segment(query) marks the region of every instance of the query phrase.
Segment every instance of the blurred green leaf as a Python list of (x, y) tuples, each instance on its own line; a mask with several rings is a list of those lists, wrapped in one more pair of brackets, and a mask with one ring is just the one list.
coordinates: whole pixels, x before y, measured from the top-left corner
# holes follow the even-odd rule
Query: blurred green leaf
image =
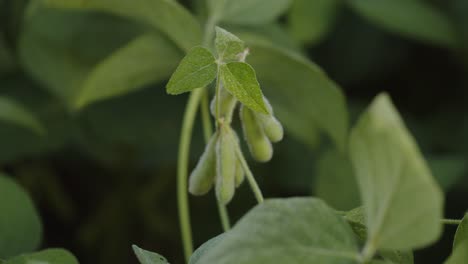
[(186, 51), (201, 43), (202, 33), (201, 27), (196, 18), (192, 16), (190, 12), (181, 6), (177, 1), (167, 0), (132, 0), (134, 1), (121, 0), (43, 0), (47, 6), (61, 8), (92, 10), (96, 10), (110, 13), (116, 15), (136, 20), (150, 25), (164, 33), (182, 49)]
[(462, 221), (459, 225), (455, 234), (453, 246), (453, 248), (456, 248), (461, 245), (464, 241), (468, 241), (468, 212), (464, 217)]
[(217, 27), (216, 32), (215, 45), (218, 57), (219, 60), (223, 61), (227, 61), (238, 60), (239, 54), (243, 52), (245, 48), (243, 41), (236, 36), (229, 32), (221, 28)]
[[(297, 55), (267, 43), (251, 41), (247, 42), (251, 50), (251, 54), (248, 58), (249, 63), (256, 69), (256, 73), (265, 93), (275, 109), (277, 115), (284, 124), (287, 130), (291, 129), (294, 136), (301, 136), (297, 138), (304, 142), (312, 142), (316, 139), (317, 131), (313, 128), (318, 128), (329, 135), (332, 140), (340, 150), (344, 150), (348, 131), (348, 116), (345, 98), (336, 84), (315, 64)], [(308, 125), (295, 124), (299, 121)], [(288, 126), (288, 122), (297, 125)], [(311, 132), (303, 131), (307, 127)], [(285, 120), (292, 115), (292, 120)], [(310, 139), (307, 134), (311, 135)]]
[(10, 51), (5, 42), (5, 40), (0, 30), (0, 75), (4, 73), (8, 73), (9, 72), (14, 68), (14, 64), (15, 64), (13, 56)]
[(195, 250), (190, 259), (189, 264), (194, 264), (198, 263), (201, 258), (202, 257), (214, 247), (219, 244), (220, 240), (221, 242), (225, 235), (225, 233), (222, 234), (217, 236), (209, 240), (200, 246), (199, 248)]
[(42, 225), (37, 211), (31, 199), (23, 188), (16, 183), (10, 178), (4, 174), (0, 174), (0, 192), (1, 196), (0, 203), (0, 211), (2, 215), (0, 218), (0, 258), (8, 258), (16, 255), (33, 251), (38, 247), (41, 241), (42, 233)]
[(348, 0), (349, 5), (357, 12), (371, 22), (385, 29), (411, 38), (429, 42), (435, 44), (445, 46), (452, 48), (457, 45), (457, 40), (453, 26), (450, 20), (443, 13), (424, 1), (420, 0)]
[(89, 75), (83, 85), (77, 99), (77, 107), (82, 107), (87, 104), (100, 100), (124, 94), (148, 84), (163, 80), (168, 77), (176, 66), (177, 61), (180, 60), (180, 51), (178, 50), (161, 36), (156, 34), (147, 34), (139, 37), (115, 52), (96, 66)]
[(313, 198), (292, 198), (288, 199), (278, 199), (268, 200), (254, 208), (235, 225), (231, 231), (227, 232), (221, 241), (209, 249), (200, 259), (197, 263), (238, 264), (271, 263), (321, 263), (334, 264), (357, 263), (358, 256), (357, 245), (351, 230), (344, 220), (323, 202)]
[(438, 239), (442, 230), (440, 220), (443, 215), (443, 195), (432, 176), (413, 138), (406, 128), (398, 113), (387, 94), (380, 94), (374, 100), (370, 107), (361, 117), (356, 126), (352, 131), (350, 141), (350, 154), (357, 178), (365, 211), (366, 223), (368, 229), (367, 248), (369, 254), (379, 249), (403, 249), (408, 250), (428, 245)]
[(180, 63), (176, 70), (172, 75), (166, 87), (168, 93), (174, 95), (192, 91), (193, 89), (202, 88), (210, 84), (216, 78), (218, 67), (214, 56), (209, 50), (200, 46), (192, 48)]
[(169, 263), (165, 258), (160, 255), (156, 253), (145, 250), (142, 249), (135, 245), (133, 245), (132, 248), (138, 259), (141, 264), (169, 264)]
[(468, 261), (468, 240), (464, 240), (461, 244), (456, 247), (452, 253), (452, 254), (447, 260), (444, 264), (466, 264)]
[(342, 2), (339, 0), (294, 0), (288, 14), (288, 27), (293, 37), (304, 43), (316, 44), (324, 38), (331, 29), (334, 24), (338, 10)]
[(330, 150), (321, 156), (317, 163), (317, 169), (316, 178), (314, 186), (314, 194), (325, 201), (334, 208), (340, 210), (349, 210), (356, 207), (360, 204), (359, 192), (354, 174), (353, 168), (348, 158), (344, 154), (334, 150)]
[(208, 0), (208, 7), (213, 16), (224, 22), (236, 24), (263, 24), (271, 22), (286, 11), (292, 2), (291, 0)]
[(256, 77), (255, 71), (249, 64), (241, 62), (232, 62), (221, 66), (220, 67), (219, 78), (220, 76), (223, 86), (243, 104), (256, 112), (267, 114), (270, 113), (266, 107), (261, 89)]
[(431, 156), (428, 160), (429, 166), (434, 176), (438, 182), (441, 186), (443, 190), (448, 190), (463, 176), (467, 169), (467, 166), (464, 158), (460, 156), (440, 156), (442, 157)]
[(78, 260), (69, 252), (63, 249), (49, 249), (41, 251), (35, 253), (24, 255), (19, 256), (5, 262), (5, 264), (79, 264)]
[(0, 96), (0, 121), (11, 123), (33, 131), (41, 135), (45, 133), (45, 129), (41, 123), (37, 120), (35, 116), (21, 105), (10, 98)]

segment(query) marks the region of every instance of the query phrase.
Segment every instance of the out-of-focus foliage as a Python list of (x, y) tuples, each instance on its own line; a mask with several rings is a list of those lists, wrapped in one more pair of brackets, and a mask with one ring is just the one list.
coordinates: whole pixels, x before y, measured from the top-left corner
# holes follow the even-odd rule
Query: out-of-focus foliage
[[(164, 86), (185, 52), (201, 43), (206, 14), (210, 8), (217, 8), (222, 26), (236, 33), (252, 50), (246, 61), (255, 68), (263, 92), (267, 95), (286, 130), (286, 140), (277, 146), (275, 157), (270, 164), (254, 166), (255, 173), (268, 197), (315, 194), (339, 209), (349, 209), (359, 204), (354, 178), (347, 164), (347, 135), (357, 116), (374, 95), (383, 90), (389, 92), (428, 161), (432, 172), (444, 189), (447, 199), (446, 215), (461, 219), (467, 207), (468, 106), (468, 1), (462, 0), (340, 0), (243, 1), (161, 0), (0, 0), (0, 158), (2, 169), (11, 175), (0, 182), (1, 203), (32, 217), (1, 218), (0, 230), (5, 219), (29, 230), (28, 243), (4, 242), (0, 231), (0, 244), (7, 243), (11, 252), (0, 251), (1, 259), (41, 248), (61, 246), (71, 250), (82, 263), (136, 263), (129, 246), (134, 243), (149, 249), (156, 249), (174, 263), (182, 263), (175, 207), (174, 183), (178, 138), (185, 97), (166, 96)], [(213, 198), (193, 198), (193, 205), (196, 244), (201, 244), (221, 231)], [(423, 263), (442, 263), (451, 251), (449, 237), (429, 250), (415, 253)], [(229, 208), (235, 220), (254, 204), (250, 194), (241, 187), (239, 196)], [(201, 129), (195, 126), (193, 165), (202, 149)], [(30, 194), (42, 218), (44, 236), (40, 243), (40, 224), (35, 208), (18, 183)], [(42, 258), (30, 260), (47, 262), (42, 253), (33, 253), (10, 263), (22, 263), (37, 254)], [(16, 201), (15, 208), (5, 203), (9, 198)], [(454, 230), (447, 229), (451, 237)]]

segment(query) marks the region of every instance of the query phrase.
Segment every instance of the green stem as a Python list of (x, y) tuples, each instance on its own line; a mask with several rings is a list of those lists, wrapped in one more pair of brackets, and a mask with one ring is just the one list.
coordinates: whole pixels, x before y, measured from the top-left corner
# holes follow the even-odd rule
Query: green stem
[(189, 205), (187, 188), (188, 168), (191, 138), (194, 122), (199, 104), (204, 92), (204, 88), (193, 90), (191, 93), (186, 107), (182, 124), (182, 129), (180, 138), (178, 158), (177, 175), (177, 189), (178, 205), (180, 226), (185, 258), (188, 262), (193, 251), (192, 232), (191, 233), (190, 216)]
[(209, 99), (208, 90), (204, 89), (202, 100), (200, 108), (201, 108), (201, 113), (203, 126), (204, 138), (206, 143), (208, 143), (210, 139), (212, 134), (213, 134), (211, 120), (209, 106)]
[(217, 202), (219, 213), (220, 218), (223, 229), (225, 232), (229, 231), (231, 227), (230, 223), (229, 216), (227, 209), (225, 205), (219, 201), (217, 201)]
[(246, 174), (247, 179), (256, 198), (259, 204), (263, 202), (264, 200), (262, 193), (245, 159), (240, 149), (240, 145), (237, 145), (236, 150), (236, 154), (239, 160), (240, 161), (244, 171)]
[(462, 221), (463, 220), (453, 219), (441, 219), (441, 222), (446, 225), (460, 225)]

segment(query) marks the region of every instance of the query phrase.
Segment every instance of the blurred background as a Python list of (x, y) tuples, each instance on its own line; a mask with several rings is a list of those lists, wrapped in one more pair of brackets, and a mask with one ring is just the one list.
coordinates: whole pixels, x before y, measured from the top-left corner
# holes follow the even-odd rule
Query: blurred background
[[(14, 101), (29, 111), (44, 127), (45, 133), (41, 135), (0, 117), (0, 164), (6, 173), (27, 190), (39, 211), (43, 227), (42, 247), (64, 247), (72, 251), (82, 263), (137, 263), (129, 245), (135, 244), (162, 254), (173, 263), (183, 263), (176, 204), (176, 160), (181, 121), (187, 96), (170, 96), (165, 93), (165, 83), (184, 53), (163, 34), (155, 34), (153, 42), (162, 52), (156, 53), (142, 45), (138, 56), (128, 60), (111, 59), (116, 54), (122, 54), (126, 45), (149, 30), (146, 24), (114, 11), (64, 8), (53, 6), (57, 1), (0, 0), (0, 96)], [(388, 91), (420, 146), (432, 169), (434, 175), (446, 192), (446, 218), (462, 218), (468, 207), (468, 114), (468, 0), (378, 1), (366, 6), (366, 0), (294, 0), (273, 22), (259, 25), (225, 25), (231, 30), (248, 39), (253, 36), (260, 37), (313, 61), (327, 73), (328, 77), (339, 85), (346, 98), (351, 124), (377, 93)], [(282, 120), (287, 130), (285, 139), (276, 145), (273, 161), (265, 164), (248, 161), (266, 197), (285, 197), (303, 195), (319, 196), (339, 210), (352, 209), (360, 204), (350, 165), (346, 157), (334, 148), (332, 140), (308, 126), (308, 121), (291, 114), (291, 120)], [(202, 197), (190, 197), (195, 244), (199, 245), (222, 231), (213, 194)], [(447, 225), (443, 238), (436, 245), (415, 253), (416, 263), (441, 263), (451, 251), (451, 242), (455, 227)], [(228, 208), (234, 222), (255, 204), (255, 199), (245, 183)], [(72, 106), (78, 92), (87, 85), (101, 88), (105, 96), (77, 110)], [(207, 9), (204, 1), (178, 1), (201, 21), (205, 19)], [(195, 164), (203, 148), (202, 131), (198, 121), (194, 131), (191, 166)], [(107, 88), (123, 84), (130, 88), (111, 97), (105, 94)], [(92, 70), (107, 63), (118, 63), (115, 68)], [(398, 6), (402, 2), (423, 2), (410, 8)], [(274, 98), (275, 91), (264, 86), (265, 93)], [(127, 80), (120, 77), (127, 72), (134, 73)], [(138, 79), (140, 72), (149, 78)], [(135, 1), (135, 6), (146, 1)]]

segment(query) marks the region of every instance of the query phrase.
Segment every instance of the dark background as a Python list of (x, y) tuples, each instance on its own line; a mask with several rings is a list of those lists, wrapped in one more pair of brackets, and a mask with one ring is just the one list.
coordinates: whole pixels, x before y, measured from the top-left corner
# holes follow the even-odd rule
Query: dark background
[[(123, 96), (96, 103), (77, 113), (69, 113), (61, 100), (24, 68), (18, 55), (18, 38), (22, 30), (21, 17), (26, 0), (2, 0), (0, 4), (0, 34), (12, 56), (9, 64), (0, 62), (0, 94), (14, 97), (29, 108), (45, 122), (50, 133), (44, 139), (7, 124), (0, 124), (0, 163), (4, 171), (13, 175), (30, 193), (39, 209), (44, 225), (44, 247), (64, 247), (75, 253), (82, 263), (137, 263), (130, 246), (134, 244), (161, 253), (173, 263), (182, 263), (181, 247), (176, 204), (176, 161), (179, 132), (186, 96), (170, 96), (165, 93), (165, 82), (158, 83)], [(455, 22), (462, 44), (454, 49), (449, 49), (389, 32), (363, 19), (345, 6), (341, 8), (330, 32), (318, 43), (304, 43), (303, 48), (307, 55), (327, 72), (342, 88), (346, 95), (353, 121), (378, 92), (388, 91), (428, 160), (438, 164), (434, 174), (446, 189), (446, 217), (461, 218), (468, 207), (468, 177), (466, 167), (468, 148), (468, 42), (468, 7), (464, 0), (441, 1), (429, 1)], [(329, 149), (326, 139), (317, 147), (311, 148), (286, 134), (285, 140), (275, 146), (275, 157), (268, 164), (259, 164), (249, 161), (266, 197), (282, 197), (317, 194), (318, 161)], [(195, 244), (198, 245), (221, 232), (214, 196), (210, 195), (191, 199)], [(427, 249), (416, 252), (416, 263), (441, 263), (451, 253), (451, 242), (455, 227), (448, 225), (441, 241)], [(248, 187), (244, 184), (229, 207), (232, 219), (237, 219), (256, 203)], [(197, 125), (195, 129), (192, 166), (202, 150), (201, 128)], [(113, 16), (116, 26), (132, 23)], [(288, 15), (281, 18), (281, 24), (288, 25)], [(193, 10), (192, 1), (184, 1), (185, 5)], [(102, 45), (88, 40), (88, 45)], [(330, 203), (340, 208), (340, 201)], [(58, 26), (66, 29), (66, 17), (63, 25)]]

